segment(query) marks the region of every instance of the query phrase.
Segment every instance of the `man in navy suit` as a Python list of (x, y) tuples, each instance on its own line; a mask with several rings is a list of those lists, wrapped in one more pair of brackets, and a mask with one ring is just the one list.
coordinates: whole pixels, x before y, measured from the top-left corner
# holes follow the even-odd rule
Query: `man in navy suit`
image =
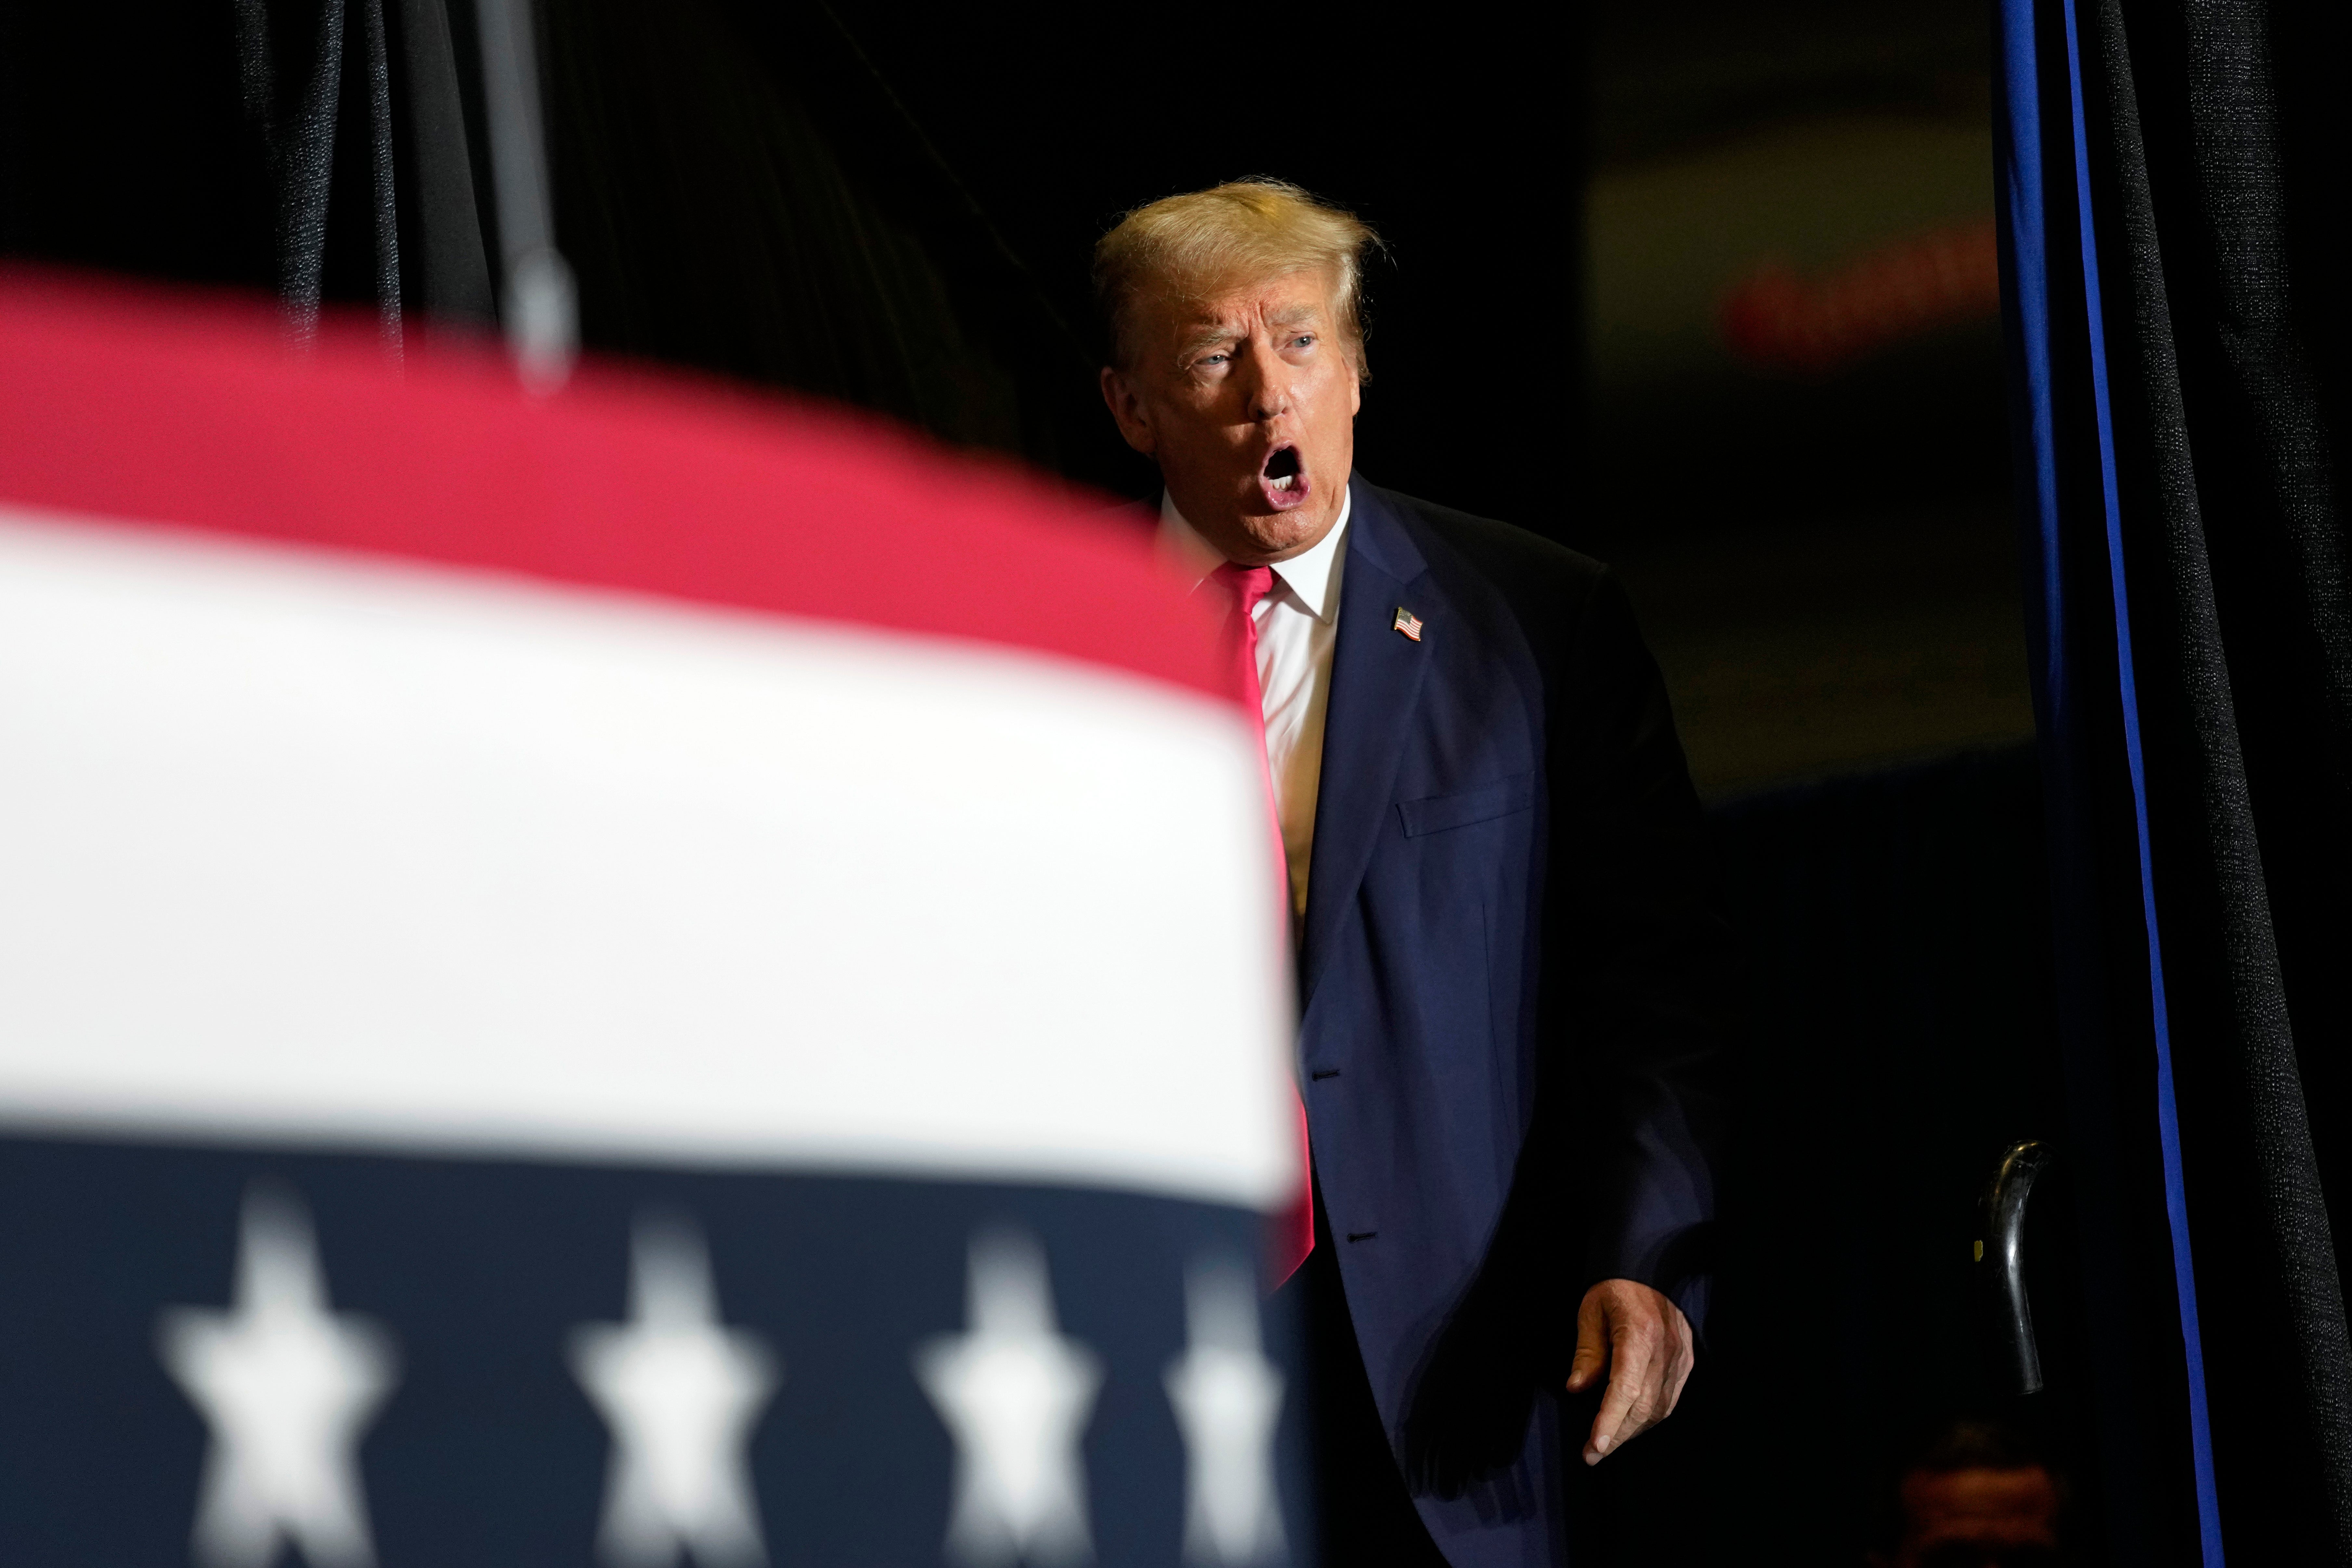
[[(1315, 1176), (1313, 1247), (1286, 1289), (1303, 1293), (1312, 1331), (1327, 1562), (1536, 1565), (1569, 1560), (1570, 1396), (1602, 1388), (1580, 1448), (1590, 1466), (1671, 1413), (1695, 1362), (1692, 1321), (1703, 1301), (1725, 938), (1694, 793), (1661, 682), (1620, 588), (1601, 565), (1524, 531), (1374, 487), (1353, 472), (1353, 423), (1366, 371), (1358, 296), (1369, 228), (1292, 186), (1261, 179), (1162, 200), (1130, 214), (1097, 247), (1096, 278), (1113, 345), (1101, 389), (1127, 440), (1160, 468), (1162, 538), (1206, 591), (1225, 595), (1238, 647), (1262, 697), (1274, 812), (1288, 874), (1302, 1006), (1298, 1064)], [(1465, 305), (1472, 330), (1507, 331), (1512, 300)]]

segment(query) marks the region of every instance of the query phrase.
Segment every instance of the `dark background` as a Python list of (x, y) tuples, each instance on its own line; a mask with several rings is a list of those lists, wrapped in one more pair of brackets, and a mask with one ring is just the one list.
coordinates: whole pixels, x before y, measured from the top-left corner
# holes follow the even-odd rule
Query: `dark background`
[[(1987, 18), (1974, 0), (1670, 0), (1555, 8), (1273, 6), (1238, 12), (701, 0), (541, 0), (539, 17), (560, 246), (577, 272), (588, 346), (859, 405), (1116, 492), (1147, 494), (1152, 479), (1099, 410), (1085, 267), (1091, 241), (1129, 205), (1244, 174), (1281, 174), (1353, 208), (1380, 229), (1359, 463), (1378, 482), (1526, 525), (1611, 561), (1628, 580), (1669, 681), (1697, 781), (1713, 804), (1748, 972), (1742, 1134), (1725, 1183), (1726, 1256), (1706, 1355), (1681, 1415), (1601, 1468), (1592, 1504), (1623, 1563), (1853, 1563), (1888, 1458), (1941, 1418), (1995, 1410), (2087, 1468), (2074, 1349), (2085, 1329), (2053, 1261), (2069, 1255), (2063, 1163), (2032, 1233), (2050, 1392), (2007, 1403), (1989, 1379), (1969, 1256), (1978, 1190), (2008, 1139), (2064, 1136), (2053, 1084), (2046, 905), (1994, 315), (1985, 302), (1920, 311), (1857, 286), (1920, 242), (1981, 233), (1992, 209)], [(276, 279), (268, 173), (241, 102), (229, 8), (144, 0), (106, 8), (0, 3), (0, 251), (180, 282), (268, 289)], [(1743, 351), (1725, 312), (1759, 277), (1864, 331), (1840, 354), (1796, 365)], [(394, 65), (402, 156), (470, 166), (484, 268), (498, 255), (468, 5), (446, 9), (471, 139), (453, 152), (418, 130)], [(430, 247), (404, 232), (402, 282), (411, 335), (486, 331), (481, 284), (451, 283), (447, 234)], [(325, 278), (330, 300), (370, 299), (369, 237), (340, 153)], [(273, 0), (275, 24), (296, 39), (322, 0)], [(434, 0), (392, 0), (394, 34), (443, 13)], [(2084, 1561), (2097, 1561), (2102, 1521), (2084, 1509)], [(346, 89), (342, 143), (363, 140)]]

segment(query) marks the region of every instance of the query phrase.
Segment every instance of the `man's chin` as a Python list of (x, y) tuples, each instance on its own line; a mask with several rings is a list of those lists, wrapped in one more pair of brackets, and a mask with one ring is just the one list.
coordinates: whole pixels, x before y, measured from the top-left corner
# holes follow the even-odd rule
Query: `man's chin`
[(1281, 559), (1309, 548), (1319, 540), (1336, 516), (1335, 510), (1316, 505), (1278, 510), (1244, 513), (1239, 522), (1249, 542), (1269, 559)]

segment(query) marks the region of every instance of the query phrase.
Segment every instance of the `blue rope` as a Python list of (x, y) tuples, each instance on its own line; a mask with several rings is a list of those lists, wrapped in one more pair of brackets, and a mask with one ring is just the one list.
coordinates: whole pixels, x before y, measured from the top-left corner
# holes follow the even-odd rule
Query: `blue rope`
[(2223, 1568), (2223, 1552), (2181, 1148), (2168, 1001), (2154, 878), (2146, 776), (2121, 524), (2112, 405), (2087, 147), (2087, 129), (2075, 0), (2063, 0), (2081, 253), (2118, 669), (2118, 690), (2134, 813), (2157, 1062), (2157, 1107), (2167, 1214), (2185, 1361), (2192, 1459), (2202, 1560), (2206, 1568)]
[(2006, 250), (2015, 285), (2011, 291), (2022, 343), (2027, 439), (2032, 449), (2036, 532), (2041, 563), (2039, 580), (2031, 584), (2041, 626), (2039, 681), (2044, 703), (2043, 721), (2056, 733), (2072, 728), (2063, 596), (2059, 591), (2061, 553), (2048, 289), (2049, 259), (2032, 0), (2002, 0), (2000, 16), (2004, 71), (2006, 124), (2000, 171)]

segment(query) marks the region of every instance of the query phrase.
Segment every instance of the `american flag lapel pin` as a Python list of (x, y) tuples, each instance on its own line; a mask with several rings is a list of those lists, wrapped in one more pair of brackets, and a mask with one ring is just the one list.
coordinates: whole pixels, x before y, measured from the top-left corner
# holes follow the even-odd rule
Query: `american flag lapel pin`
[(1399, 605), (1395, 611), (1391, 628), (1416, 642), (1422, 641), (1423, 625), (1422, 620), (1407, 608)]

